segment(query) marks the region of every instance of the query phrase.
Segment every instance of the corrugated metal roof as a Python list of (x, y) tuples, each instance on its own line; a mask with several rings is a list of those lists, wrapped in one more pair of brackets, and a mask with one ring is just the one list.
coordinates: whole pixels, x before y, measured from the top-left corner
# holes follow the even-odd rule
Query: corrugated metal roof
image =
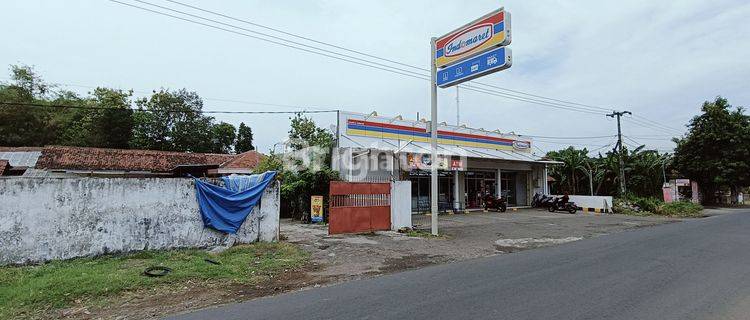
[(0, 159), (8, 160), (11, 166), (16, 167), (34, 167), (36, 164), (38, 159), (41, 155), (41, 151), (0, 151)]

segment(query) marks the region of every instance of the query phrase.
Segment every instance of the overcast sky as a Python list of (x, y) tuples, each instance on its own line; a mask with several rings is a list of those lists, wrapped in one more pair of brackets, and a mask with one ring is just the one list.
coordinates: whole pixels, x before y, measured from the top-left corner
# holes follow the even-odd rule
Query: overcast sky
[[(429, 68), (429, 37), (441, 35), (503, 5), (512, 15), (514, 67), (482, 78), (482, 82), (529, 93), (601, 107), (629, 110), (638, 115), (680, 130), (698, 112), (702, 102), (721, 94), (736, 106), (750, 106), (750, 23), (750, 3), (746, 1), (540, 1), (363, 1), (341, 0), (313, 1), (215, 1), (180, 0), (190, 4), (323, 41), (424, 68)], [(49, 82), (88, 86), (108, 86), (145, 92), (162, 87), (195, 90), (204, 98), (238, 100), (300, 107), (267, 106), (206, 99), (206, 110), (295, 110), (312, 107), (367, 112), (375, 110), (382, 116), (429, 117), (429, 84), (425, 81), (356, 65), (161, 16), (108, 1), (60, 1), (6, 0), (0, 13), (3, 32), (0, 64), (30, 64)], [(460, 92), (460, 120), (468, 126), (531, 135), (564, 137), (615, 135), (615, 121), (603, 116), (568, 111), (464, 90)], [(289, 115), (219, 115), (215, 118), (238, 125), (241, 120), (252, 127), (260, 150), (265, 152), (287, 136)], [(676, 134), (624, 121), (623, 132), (637, 141), (662, 150), (671, 150), (673, 144), (665, 139)], [(456, 89), (439, 89), (439, 121), (456, 123)], [(593, 149), (613, 142), (613, 138), (569, 140)], [(536, 139), (542, 150), (558, 149), (562, 141)], [(333, 114), (314, 115), (320, 125), (328, 127), (336, 122)], [(184, 10), (190, 10), (162, 0), (147, 1)], [(267, 31), (227, 20), (222, 20), (251, 30)], [(86, 87), (65, 87), (85, 94)], [(120, 0), (143, 6), (132, 0)], [(209, 17), (207, 13), (189, 12)]]

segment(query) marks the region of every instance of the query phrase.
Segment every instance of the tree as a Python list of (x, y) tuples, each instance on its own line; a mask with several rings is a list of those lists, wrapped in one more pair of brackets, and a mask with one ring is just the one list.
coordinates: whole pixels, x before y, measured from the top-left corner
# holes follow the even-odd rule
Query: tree
[(45, 103), (50, 87), (36, 73), (31, 67), (11, 65), (11, 83), (0, 83), (0, 101), (20, 104), (12, 105), (5, 104), (0, 106), (0, 141), (0, 145), (7, 146), (42, 146), (50, 143), (56, 138), (56, 132), (49, 125), (53, 113), (52, 109), (31, 107), (23, 104), (34, 103)]
[(688, 124), (689, 132), (683, 139), (674, 139), (677, 144), (674, 160), (674, 166), (679, 172), (692, 180), (697, 181), (704, 196), (704, 202), (713, 203), (715, 192), (727, 188), (731, 191), (732, 195), (736, 195), (740, 188), (750, 184), (750, 122), (750, 116), (744, 114), (744, 108), (733, 108), (723, 97), (717, 97), (713, 102), (706, 101), (702, 107), (702, 114), (694, 117)]
[(133, 123), (132, 111), (130, 107), (132, 92), (106, 88), (96, 88), (89, 98), (79, 98), (71, 93), (56, 98), (55, 104), (68, 105), (79, 105), (91, 107), (91, 109), (70, 109), (68, 113), (62, 116), (60, 133), (56, 144), (66, 145), (111, 148), (128, 148), (130, 139), (132, 135)]
[(246, 126), (243, 121), (238, 127), (237, 136), (235, 147), (235, 153), (241, 153), (252, 150), (256, 150), (253, 144), (253, 136), (252, 129), (248, 126)]
[(211, 130), (212, 132), (212, 140), (213, 146), (211, 152), (216, 153), (229, 153), (232, 151), (232, 147), (235, 143), (236, 137), (236, 131), (234, 126), (225, 122), (221, 122), (213, 125)]
[(311, 118), (304, 116), (299, 112), (294, 118), (291, 118), (291, 128), (289, 132), (289, 137), (291, 141), (291, 145), (294, 150), (299, 150), (302, 148), (309, 146), (316, 146), (328, 149), (333, 146), (334, 137), (332, 133), (325, 129), (318, 127)]
[(151, 97), (137, 100), (136, 104), (140, 108), (133, 115), (134, 123), (133, 136), (130, 142), (132, 148), (189, 152), (210, 152), (214, 146), (212, 132), (213, 117), (204, 116), (201, 112), (203, 105), (202, 100), (197, 93), (182, 89), (174, 92), (163, 89), (153, 93)]

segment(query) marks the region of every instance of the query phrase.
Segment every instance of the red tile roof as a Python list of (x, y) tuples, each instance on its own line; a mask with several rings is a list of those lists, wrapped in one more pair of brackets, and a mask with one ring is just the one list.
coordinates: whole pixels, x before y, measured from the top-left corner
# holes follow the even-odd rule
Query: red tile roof
[(220, 167), (226, 169), (251, 169), (257, 166), (258, 164), (264, 156), (260, 153), (252, 150), (237, 155), (232, 159), (222, 164)]
[(43, 150), (35, 168), (45, 169), (90, 170), (111, 170), (134, 171), (169, 172), (176, 167), (182, 165), (220, 165), (236, 158), (239, 155), (198, 153), (189, 153), (149, 150), (93, 148), (85, 147), (53, 146), (45, 146)]
[(10, 165), (8, 160), (4, 160), (0, 159), (0, 176), (2, 176), (4, 172)]

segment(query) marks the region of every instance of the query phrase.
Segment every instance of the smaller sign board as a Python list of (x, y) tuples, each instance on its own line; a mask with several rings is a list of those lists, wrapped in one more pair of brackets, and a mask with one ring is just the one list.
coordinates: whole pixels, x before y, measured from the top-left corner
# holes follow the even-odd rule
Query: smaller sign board
[[(430, 154), (408, 153), (406, 157), (408, 169), (413, 170), (431, 170), (432, 163)], [(454, 157), (452, 158), (448, 156), (438, 155), (437, 162), (438, 170), (462, 171), (466, 169), (464, 163), (459, 157)]]
[(511, 67), (512, 63), (512, 54), (510, 48), (501, 47), (482, 54), (437, 71), (437, 86), (444, 88), (452, 86), (492, 73), (506, 69)]
[(324, 221), (323, 220), (323, 196), (311, 196), (311, 222), (315, 223)]

